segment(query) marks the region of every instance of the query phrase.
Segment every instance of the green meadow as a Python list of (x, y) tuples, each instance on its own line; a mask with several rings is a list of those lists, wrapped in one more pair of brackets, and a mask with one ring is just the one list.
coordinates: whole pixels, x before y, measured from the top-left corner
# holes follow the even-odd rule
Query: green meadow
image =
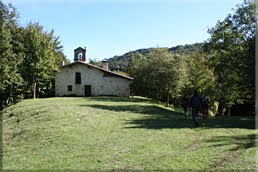
[(2, 111), (3, 124), (3, 170), (10, 170), (24, 169), (29, 170), (108, 170), (122, 171), (127, 170), (131, 171), (146, 170), (178, 170), (185, 171), (189, 170), (222, 171), (229, 170), (256, 171), (256, 157), (255, 136), (257, 132), (255, 128), (255, 118), (246, 116), (199, 119), (200, 127), (195, 128), (191, 118), (185, 119), (181, 110), (165, 107), (140, 97), (132, 98), (106, 97), (65, 97), (61, 98), (30, 99), (25, 100)]

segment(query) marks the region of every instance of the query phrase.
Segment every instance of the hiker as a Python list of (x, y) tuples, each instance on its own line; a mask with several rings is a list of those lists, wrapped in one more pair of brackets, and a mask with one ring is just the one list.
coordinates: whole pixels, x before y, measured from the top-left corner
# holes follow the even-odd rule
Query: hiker
[(205, 94), (202, 98), (202, 102), (201, 106), (202, 108), (203, 118), (206, 118), (207, 120), (208, 114), (209, 103), (209, 99)]
[(188, 96), (184, 95), (182, 99), (181, 100), (181, 105), (184, 110), (185, 116), (185, 118), (187, 118), (190, 104), (190, 100), (189, 100)]
[(201, 100), (199, 96), (198, 97), (198, 93), (199, 92), (195, 91), (193, 97), (191, 99), (192, 115), (193, 120), (197, 128), (199, 125), (197, 121), (198, 116), (199, 118), (199, 113), (201, 106)]

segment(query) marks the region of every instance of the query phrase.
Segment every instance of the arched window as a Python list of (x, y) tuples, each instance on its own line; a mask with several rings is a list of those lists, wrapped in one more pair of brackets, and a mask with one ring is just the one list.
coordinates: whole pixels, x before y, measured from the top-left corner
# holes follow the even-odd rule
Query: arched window
[(82, 59), (82, 53), (79, 53), (78, 55), (78, 59)]

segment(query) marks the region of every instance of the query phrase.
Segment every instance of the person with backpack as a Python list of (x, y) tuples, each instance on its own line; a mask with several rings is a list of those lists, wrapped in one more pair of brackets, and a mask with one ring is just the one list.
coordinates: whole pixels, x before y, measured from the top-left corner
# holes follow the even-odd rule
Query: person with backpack
[(190, 100), (189, 100), (188, 96), (185, 95), (181, 100), (181, 105), (184, 110), (185, 116), (185, 118), (187, 118), (190, 104)]
[(202, 98), (202, 106), (201, 104), (202, 108), (203, 118), (206, 118), (207, 120), (208, 114), (209, 103), (209, 99), (205, 94)]
[(197, 118), (199, 117), (199, 113), (201, 106), (201, 100), (199, 96), (198, 97), (198, 93), (199, 92), (195, 91), (193, 97), (191, 99), (192, 115), (193, 120), (197, 128), (199, 125), (198, 121), (197, 123)]

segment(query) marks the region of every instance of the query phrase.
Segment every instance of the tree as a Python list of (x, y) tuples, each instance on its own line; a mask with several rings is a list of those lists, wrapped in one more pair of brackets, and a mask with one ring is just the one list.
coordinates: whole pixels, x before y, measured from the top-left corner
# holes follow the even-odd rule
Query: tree
[(244, 1), (244, 3), (238, 6), (236, 10), (234, 15), (228, 15), (224, 21), (219, 21), (214, 28), (211, 29), (207, 32), (210, 33), (211, 37), (206, 43), (205, 48), (207, 54), (208, 54), (210, 65), (214, 70), (216, 78), (217, 97), (222, 99), (224, 104), (229, 107), (230, 107), (236, 103), (250, 102), (254, 103), (254, 73), (255, 69), (254, 65), (255, 57), (255, 38), (256, 16), (255, 12), (256, 6), (256, 1)]
[(21, 62), (21, 59), (19, 55), (14, 52), (15, 48), (13, 45), (16, 41), (12, 39), (12, 36), (11, 29), (15, 30), (17, 28), (11, 28), (16, 26), (15, 24), (17, 19), (17, 15), (15, 10), (10, 4), (7, 8), (2, 2), (0, 2), (0, 102), (0, 109), (10, 104), (14, 101), (16, 101), (15, 97), (20, 96), (17, 94), (19, 86), (22, 84), (22, 79), (19, 73), (18, 74), (18, 69), (17, 65)]
[(26, 28), (19, 26), (17, 13), (15, 8), (10, 4), (7, 6), (0, 2), (0, 109), (18, 101), (28, 94), (28, 91), (32, 97), (49, 95), (53, 92), (54, 86), (54, 75), (55, 71), (58, 71), (58, 67), (61, 61), (65, 61), (69, 63), (64, 54), (58, 37), (55, 37), (53, 31), (49, 32), (50, 33), (44, 31), (42, 26), (37, 23), (30, 23)]
[(169, 53), (167, 49), (155, 48), (150, 50), (150, 52), (144, 55), (138, 53), (134, 56), (130, 70), (130, 76), (134, 77), (132, 85), (133, 90), (136, 94), (145, 96), (150, 97), (159, 101), (166, 97), (166, 103), (168, 106), (170, 102), (170, 98), (178, 98), (180, 91), (184, 84), (183, 80), (185, 79), (186, 73), (185, 69), (183, 66), (183, 58), (177, 55)]
[(133, 77), (134, 79), (131, 84), (130, 87), (131, 90), (130, 91), (132, 95), (137, 95), (144, 96), (148, 95), (145, 92), (143, 83), (142, 81), (144, 76), (143, 72), (145, 71), (145, 66), (144, 64), (146, 59), (143, 55), (139, 53), (135, 53), (133, 57), (132, 58), (131, 64), (129, 68), (129, 75)]
[(192, 55), (188, 55), (186, 58), (187, 78), (185, 81), (186, 83), (184, 88), (182, 92), (185, 95), (192, 95), (195, 90), (201, 95), (205, 94), (210, 96), (211, 97), (215, 96), (214, 95), (214, 91), (215, 77), (212, 70), (209, 68), (207, 58), (206, 60), (203, 53), (193, 53)]
[(99, 61), (95, 58), (96, 59), (89, 59), (89, 64), (90, 64), (100, 67), (101, 66), (101, 62)]
[(31, 91), (32, 97), (35, 98), (36, 96), (36, 91), (40, 89), (41, 83), (49, 82), (53, 79), (54, 75), (54, 71), (57, 71), (57, 61), (54, 57), (54, 53), (56, 53), (56, 47), (57, 47), (55, 40), (53, 36), (53, 31), (49, 33), (43, 31), (43, 27), (36, 23), (31, 23), (24, 29), (24, 42), (25, 54), (25, 58), (21, 66), (22, 73), (23, 77), (27, 84), (27, 88)]
[(53, 45), (53, 54), (55, 61), (55, 65), (58, 66), (59, 66), (61, 61), (63, 61), (66, 63), (64, 64), (69, 64), (70, 62), (69, 58), (68, 60), (67, 58), (63, 51), (63, 46), (61, 45), (61, 41), (59, 41), (59, 37), (54, 37), (54, 31), (52, 30), (49, 35), (50, 35), (52, 41), (51, 41)]

